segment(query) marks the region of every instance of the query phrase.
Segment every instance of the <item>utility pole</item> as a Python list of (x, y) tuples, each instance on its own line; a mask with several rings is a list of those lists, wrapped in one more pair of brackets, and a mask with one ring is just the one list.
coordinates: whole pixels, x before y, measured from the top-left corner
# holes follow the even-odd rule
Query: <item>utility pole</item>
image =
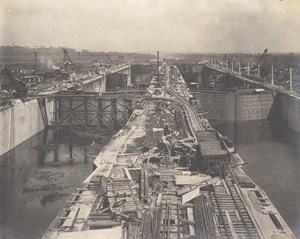
[(159, 51), (157, 51), (157, 74), (159, 70)]

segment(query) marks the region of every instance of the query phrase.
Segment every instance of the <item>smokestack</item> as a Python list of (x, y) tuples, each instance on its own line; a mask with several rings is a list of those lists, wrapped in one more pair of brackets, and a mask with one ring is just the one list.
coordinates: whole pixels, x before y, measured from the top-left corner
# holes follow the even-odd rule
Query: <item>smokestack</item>
[(291, 92), (293, 89), (293, 71), (291, 66), (290, 69), (290, 81), (289, 79), (290, 87)]
[(274, 68), (272, 64), (271, 69), (271, 83), (273, 86), (274, 82)]
[(248, 62), (247, 66), (248, 66), (247, 70), (247, 74), (250, 75), (250, 63)]
[(37, 59), (37, 52), (34, 52), (35, 61), (35, 65), (34, 69), (35, 75), (36, 73)]
[(159, 51), (157, 51), (157, 73), (159, 70)]

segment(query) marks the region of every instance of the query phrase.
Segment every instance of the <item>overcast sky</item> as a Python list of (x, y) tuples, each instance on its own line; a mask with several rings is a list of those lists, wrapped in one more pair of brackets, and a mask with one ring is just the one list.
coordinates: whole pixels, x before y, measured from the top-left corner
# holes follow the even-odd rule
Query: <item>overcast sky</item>
[(183, 52), (262, 52), (266, 47), (272, 52), (300, 52), (300, 0), (294, 0), (146, 0), (0, 0), (1, 9), (0, 16), (0, 45), (53, 46), (62, 46), (99, 51), (155, 52), (157, 50)]

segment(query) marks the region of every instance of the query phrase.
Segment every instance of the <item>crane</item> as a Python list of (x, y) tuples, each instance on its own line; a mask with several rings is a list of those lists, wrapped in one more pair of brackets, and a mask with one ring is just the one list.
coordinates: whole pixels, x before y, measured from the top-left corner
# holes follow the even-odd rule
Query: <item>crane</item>
[(264, 51), (259, 57), (256, 64), (258, 66), (263, 58), (267, 53), (268, 51), (268, 49), (265, 49)]
[(268, 68), (267, 70), (266, 66), (260, 66), (260, 62), (261, 63), (263, 59), (266, 55), (268, 51), (268, 49), (265, 49), (263, 53), (259, 55), (257, 60), (256, 64), (252, 65), (252, 66), (250, 70), (250, 71), (252, 74), (258, 71), (259, 66), (260, 68), (260, 76), (265, 77), (268, 75)]
[(106, 64), (109, 65), (113, 65), (113, 62), (109, 56), (107, 52), (106, 55)]
[(119, 55), (119, 64), (124, 63), (125, 63), (125, 60), (123, 55)]
[(14, 87), (16, 92), (15, 91), (14, 96), (19, 97), (24, 97), (26, 96), (28, 92), (28, 88), (27, 88), (25, 83), (18, 79), (14, 76), (13, 75), (11, 71), (6, 67), (5, 68), (4, 66), (3, 71), (7, 76), (11, 83)]
[(74, 64), (70, 56), (69, 55), (67, 50), (65, 49), (63, 49), (64, 57), (64, 67), (67, 72), (68, 72), (69, 65), (73, 65)]

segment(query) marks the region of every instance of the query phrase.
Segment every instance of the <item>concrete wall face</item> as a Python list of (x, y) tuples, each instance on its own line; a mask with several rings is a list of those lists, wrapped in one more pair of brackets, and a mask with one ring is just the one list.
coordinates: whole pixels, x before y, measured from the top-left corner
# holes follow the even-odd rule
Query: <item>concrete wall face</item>
[(140, 64), (142, 65), (132, 65), (131, 68), (131, 80), (133, 85), (137, 87), (148, 87), (155, 71), (156, 71), (156, 66), (154, 65), (144, 65)]
[(240, 121), (255, 120), (266, 119), (268, 118), (274, 101), (272, 93), (260, 94), (254, 94), (220, 93), (203, 92), (193, 93), (193, 96), (200, 101), (200, 110), (204, 112), (208, 112), (207, 117), (209, 119), (217, 120), (234, 121)]
[(203, 74), (204, 65), (194, 64), (178, 64), (175, 66), (177, 66), (179, 70), (181, 75), (182, 75), (189, 87), (191, 87), (190, 83), (193, 82), (194, 82), (198, 83), (199, 86), (204, 86), (205, 84)]
[(134, 86), (141, 87), (147, 87), (149, 86), (152, 79), (152, 75), (146, 74), (134, 74), (136, 75), (132, 75), (132, 82)]
[(280, 107), (280, 111), (282, 119), (287, 122), (288, 126), (292, 129), (300, 133), (300, 100), (294, 97), (286, 95), (287, 94), (280, 94), (279, 97)]
[[(44, 129), (42, 117), (40, 111), (39, 105), (37, 100), (31, 100), (24, 103), (20, 100), (16, 100), (14, 106), (10, 108), (0, 111), (0, 155), (2, 155), (39, 132)], [(53, 118), (53, 101), (47, 103), (47, 107), (48, 119), (50, 122)]]
[[(193, 94), (200, 102), (200, 110), (208, 113), (207, 117), (210, 119), (230, 121), (238, 121), (257, 120), (274, 118), (276, 119), (280, 118), (287, 122), (288, 126), (295, 131), (300, 132), (300, 100), (287, 94), (277, 93), (275, 99), (275, 93), (251, 94), (208, 92), (201, 91)], [(213, 71), (206, 67), (194, 67), (190, 65), (186, 65), (182, 64), (177, 66), (187, 82), (193, 81), (197, 81), (200, 86), (207, 86), (213, 82), (216, 88), (245, 87), (245, 83), (234, 76)]]
[(83, 87), (83, 90), (87, 91), (96, 92), (100, 92), (101, 90), (101, 83), (103, 79), (102, 78), (98, 78), (100, 79), (84, 84), (83, 83), (82, 89)]
[(127, 86), (127, 75), (125, 74), (118, 74), (114, 73), (116, 74), (109, 74), (105, 77), (107, 78), (106, 83), (106, 90), (114, 90), (123, 88)]

